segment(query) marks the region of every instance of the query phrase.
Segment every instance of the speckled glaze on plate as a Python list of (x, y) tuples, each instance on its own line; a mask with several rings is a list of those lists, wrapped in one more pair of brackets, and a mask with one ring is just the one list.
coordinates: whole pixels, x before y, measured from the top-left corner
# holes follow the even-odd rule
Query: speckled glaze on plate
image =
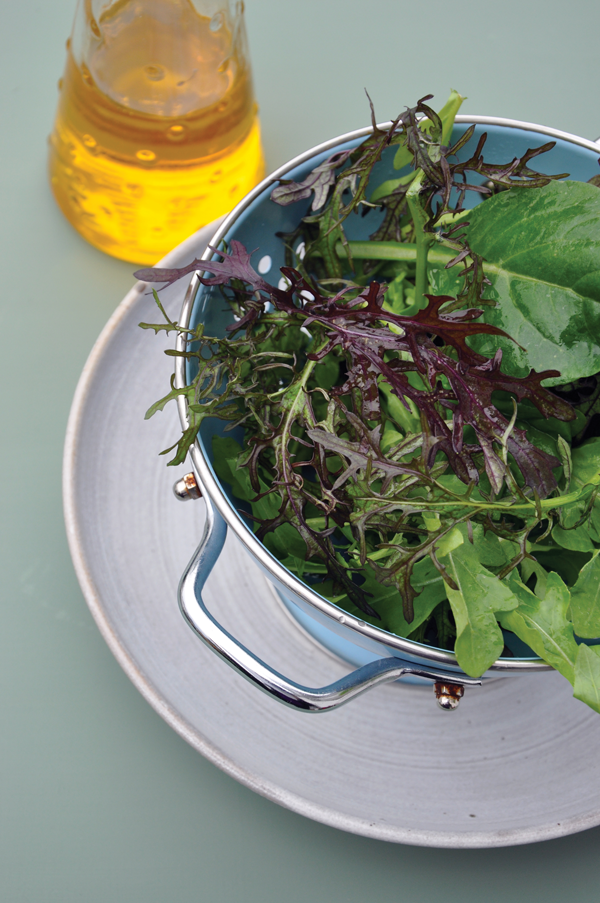
[[(439, 711), (428, 688), (384, 685), (337, 710), (317, 715), (290, 711), (264, 696), (218, 659), (189, 630), (178, 611), (176, 595), (178, 580), (201, 535), (203, 502), (180, 504), (171, 493), (172, 484), (187, 468), (167, 468), (157, 452), (171, 443), (179, 428), (175, 406), (145, 423), (145, 409), (165, 392), (173, 361), (161, 353), (171, 340), (138, 329), (139, 321), (156, 321), (154, 302), (139, 283), (125, 298), (100, 336), (82, 373), (73, 404), (66, 440), (64, 470), (65, 516), (71, 552), (84, 596), (110, 649), (141, 694), (184, 739), (226, 773), (275, 802), (330, 826), (381, 840), (450, 848), (506, 846), (543, 840), (576, 832), (600, 824), (600, 717), (572, 698), (570, 686), (556, 673), (541, 673), (494, 681), (477, 690), (469, 690), (456, 713)], [(351, 670), (294, 626), (257, 566), (232, 536), (206, 587), (206, 600), (224, 626), (263, 659), (296, 680), (314, 687), (331, 682)], [(208, 227), (170, 253), (162, 265), (180, 266), (201, 253), (216, 227)], [(177, 319), (185, 284), (162, 293), (169, 314)]]

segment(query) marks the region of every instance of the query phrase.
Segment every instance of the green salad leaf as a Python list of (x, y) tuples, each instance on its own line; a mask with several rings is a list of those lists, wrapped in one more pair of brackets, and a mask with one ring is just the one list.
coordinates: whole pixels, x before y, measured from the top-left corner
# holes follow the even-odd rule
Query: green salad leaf
[(574, 696), (586, 704), (595, 711), (600, 713), (600, 646), (589, 647), (585, 645), (580, 645), (578, 651), (575, 667), (574, 690)]
[(504, 647), (504, 639), (497, 620), (497, 613), (513, 610), (519, 604), (509, 585), (500, 580), (480, 562), (476, 547), (463, 538), (462, 542), (448, 552), (441, 560), (447, 560), (447, 570), (456, 588), (446, 585), (446, 591), (454, 617), (457, 633), (455, 650), (459, 664), (467, 674), (477, 677), (484, 673), (501, 655)]
[(507, 373), (521, 376), (533, 369), (555, 369), (561, 373), (545, 383), (553, 385), (600, 372), (600, 191), (595, 186), (577, 182), (551, 182), (535, 191), (514, 190), (500, 193), (468, 213), (466, 236), (471, 250), (483, 258), (486, 276), (492, 284), (484, 294), (496, 304), (485, 309), (485, 321), (506, 331), (513, 341), (501, 337), (492, 343), (487, 339), (476, 338), (473, 343), (482, 354), (493, 354), (499, 346), (503, 351), (503, 365)]
[(514, 610), (500, 613), (499, 620), (504, 628), (513, 632), (541, 658), (556, 669), (572, 683), (574, 679), (574, 670), (578, 647), (574, 637), (573, 626), (567, 617), (570, 601), (570, 591), (557, 573), (549, 572), (543, 585), (536, 584), (539, 595), (531, 591), (513, 574), (509, 582), (519, 603)]
[(592, 557), (583, 567), (571, 592), (571, 616), (574, 630), (579, 637), (586, 638), (596, 638), (600, 636), (600, 565), (599, 550), (596, 549)]

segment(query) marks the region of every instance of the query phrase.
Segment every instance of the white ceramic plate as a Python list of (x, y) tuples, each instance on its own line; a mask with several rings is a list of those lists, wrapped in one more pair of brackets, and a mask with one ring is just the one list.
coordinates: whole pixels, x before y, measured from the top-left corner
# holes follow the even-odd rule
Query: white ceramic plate
[[(572, 698), (569, 685), (555, 672), (499, 680), (467, 693), (456, 713), (439, 711), (429, 690), (396, 684), (379, 687), (338, 710), (317, 715), (291, 711), (257, 691), (202, 645), (184, 623), (177, 608), (176, 591), (179, 577), (201, 534), (203, 502), (180, 504), (171, 493), (172, 484), (187, 468), (167, 468), (157, 452), (173, 443), (179, 428), (174, 406), (147, 422), (142, 419), (149, 405), (167, 391), (172, 360), (161, 353), (172, 341), (137, 328), (140, 321), (157, 322), (157, 312), (146, 286), (138, 284), (125, 298), (102, 333), (84, 369), (73, 404), (66, 442), (64, 480), (66, 522), (73, 560), (86, 600), (108, 645), (136, 687), (165, 720), (196, 749), (234, 778), (279, 804), (334, 827), (382, 840), (441, 847), (484, 847), (526, 843), (568, 834), (600, 824), (600, 717)], [(207, 585), (206, 599), (220, 621), (259, 656), (295, 680), (311, 686), (325, 685), (351, 670), (297, 629), (267, 586), (264, 576), (235, 539), (230, 539)], [(215, 229), (207, 227), (171, 253), (162, 264), (177, 267), (199, 255)], [(185, 281), (161, 294), (169, 314), (177, 319)]]

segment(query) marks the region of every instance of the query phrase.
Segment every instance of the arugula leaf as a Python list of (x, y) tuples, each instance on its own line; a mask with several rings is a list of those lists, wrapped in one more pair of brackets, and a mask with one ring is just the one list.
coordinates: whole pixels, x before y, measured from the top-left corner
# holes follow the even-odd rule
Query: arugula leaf
[(578, 649), (577, 659), (575, 664), (574, 697), (585, 703), (595, 711), (600, 713), (600, 646), (589, 647), (582, 643)]
[[(334, 598), (335, 603), (354, 615), (366, 620), (375, 625), (401, 637), (408, 637), (431, 617), (433, 611), (446, 597), (443, 579), (428, 558), (420, 560), (413, 569), (412, 582), (416, 594), (413, 619), (410, 623), (404, 618), (401, 594), (395, 586), (382, 586), (372, 568), (367, 564), (361, 572), (364, 579), (361, 589), (368, 594), (379, 616), (378, 620), (365, 614), (351, 604), (347, 596)], [(324, 593), (324, 588), (320, 584), (319, 591)], [(331, 595), (331, 591), (323, 594)]]
[(600, 482), (600, 437), (595, 437), (588, 440), (583, 444), (572, 450), (573, 474), (573, 478), (578, 487), (587, 484), (593, 484), (598, 485)]
[[(294, 562), (296, 568), (300, 567), (304, 571), (306, 567), (297, 563), (300, 562), (304, 563), (306, 558), (306, 544), (299, 534), (296, 528), (289, 523), (284, 523), (265, 536), (264, 543), (270, 551), (282, 560), (289, 556), (297, 561)], [(313, 566), (309, 565), (308, 570), (313, 570)], [(322, 566), (322, 573), (327, 570)]]
[(600, 538), (594, 528), (589, 518), (585, 523), (575, 528), (565, 529), (558, 525), (553, 528), (552, 533), (552, 537), (556, 543), (565, 549), (574, 551), (585, 552), (594, 552), (596, 548), (595, 541), (598, 542)]
[(456, 586), (455, 590), (446, 584), (446, 591), (456, 623), (457, 636), (455, 651), (460, 666), (469, 676), (477, 677), (484, 673), (502, 653), (504, 646), (504, 639), (497, 622), (496, 613), (508, 611), (517, 607), (518, 601), (511, 588), (501, 581), (479, 561), (476, 548), (467, 541), (447, 553), (444, 559), (448, 561), (447, 569)]
[[(600, 540), (600, 499), (592, 506), (589, 517), (584, 517), (589, 505), (589, 499), (582, 499), (566, 509), (561, 515), (560, 524), (553, 528), (552, 537), (562, 547), (573, 551), (594, 552)], [(591, 484), (597, 484), (600, 480), (600, 438), (596, 437), (573, 449), (571, 453), (571, 465), (572, 471), (569, 491), (575, 491)]]
[(569, 604), (573, 602), (568, 589), (557, 574), (550, 572), (547, 576), (542, 598), (531, 592), (513, 574), (509, 582), (520, 602), (516, 610), (499, 614), (499, 620), (504, 628), (513, 632), (541, 658), (555, 668), (573, 684), (575, 697), (584, 702), (596, 711), (600, 713), (600, 647), (577, 644), (574, 636), (573, 625), (568, 619)]
[(489, 530), (485, 532), (483, 526), (478, 523), (472, 526), (473, 540), (472, 544), (476, 549), (478, 558), (481, 564), (487, 567), (502, 567), (507, 563), (509, 555), (514, 550), (506, 547), (513, 545), (505, 542), (503, 543), (497, 535)]
[(477, 338), (474, 343), (480, 353), (489, 354), (501, 346), (505, 370), (512, 375), (524, 376), (531, 369), (556, 369), (561, 374), (546, 380), (546, 385), (554, 385), (597, 373), (600, 369), (600, 236), (597, 225), (600, 220), (600, 191), (588, 183), (553, 181), (534, 191), (514, 190), (498, 194), (470, 212), (466, 234), (470, 249), (485, 260), (485, 272), (492, 285), (484, 295), (496, 302), (496, 307), (486, 307), (484, 321), (507, 330), (513, 342), (500, 337), (492, 346), (489, 340)]
[(259, 484), (260, 498), (252, 485), (250, 474), (248, 468), (238, 466), (243, 454), (243, 449), (234, 439), (227, 437), (213, 436), (212, 442), (213, 448), (213, 466), (219, 479), (229, 484), (236, 498), (251, 504), (252, 512), (258, 518), (263, 519), (274, 517), (279, 509), (279, 497), (272, 493), (268, 493), (269, 486), (260, 479)]
[(600, 561), (599, 552), (595, 551), (593, 558), (581, 569), (578, 579), (571, 590), (571, 615), (574, 629), (577, 635), (583, 638), (595, 638), (600, 636)]
[(508, 581), (519, 604), (513, 611), (504, 611), (499, 613), (499, 621), (504, 628), (513, 632), (541, 658), (556, 669), (572, 683), (574, 679), (574, 671), (578, 648), (573, 633), (573, 626), (567, 617), (570, 601), (570, 592), (557, 573), (551, 572), (546, 576), (545, 586), (541, 587), (539, 581), (535, 588), (543, 589), (543, 597), (532, 592), (513, 574)]
[(548, 573), (556, 572), (568, 587), (572, 587), (578, 579), (580, 571), (590, 559), (591, 553), (567, 550), (553, 544), (550, 550), (540, 551), (536, 548), (533, 550), (537, 561)]

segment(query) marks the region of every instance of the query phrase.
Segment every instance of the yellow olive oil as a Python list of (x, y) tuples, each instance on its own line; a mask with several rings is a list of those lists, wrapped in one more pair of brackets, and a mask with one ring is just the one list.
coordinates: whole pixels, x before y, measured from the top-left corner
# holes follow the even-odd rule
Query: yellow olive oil
[(199, 15), (186, 0), (180, 3), (186, 17), (175, 26), (171, 18), (161, 22), (157, 15), (133, 10), (128, 2), (117, 3), (91, 27), (96, 39), (84, 62), (77, 62), (68, 41), (68, 55), (54, 131), (50, 139), (50, 177), (55, 198), (70, 223), (94, 246), (114, 256), (135, 263), (152, 264), (197, 229), (230, 210), (264, 175), (264, 162), (249, 67), (241, 54), (231, 53), (233, 42), (224, 22)]

